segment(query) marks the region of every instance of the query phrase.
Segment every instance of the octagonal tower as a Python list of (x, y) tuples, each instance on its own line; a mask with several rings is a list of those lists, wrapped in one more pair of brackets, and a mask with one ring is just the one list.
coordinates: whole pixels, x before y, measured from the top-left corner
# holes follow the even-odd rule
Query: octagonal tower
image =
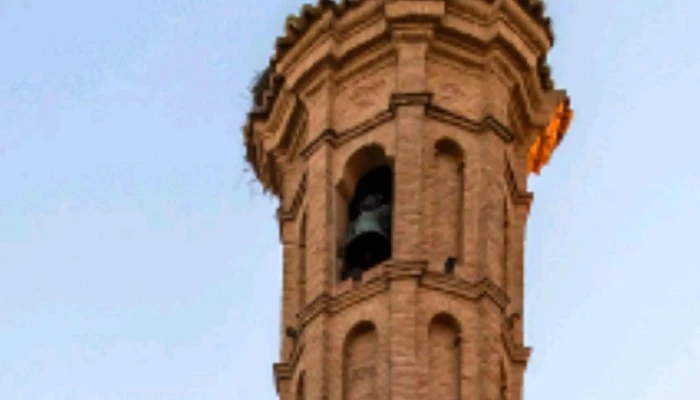
[(554, 38), (541, 0), (361, 0), (336, 2), (323, 0), (286, 19), (286, 34), (277, 40), (276, 52), (254, 88), (254, 104), (244, 131), (247, 158), (262, 185), (281, 199), (278, 214), (283, 252), (283, 282), (280, 362), (273, 369), (280, 400), (384, 400), (453, 399), (521, 400), (523, 377), (530, 350), (523, 345), (523, 251), (525, 227), (532, 196), (527, 190), (527, 174), (540, 172), (563, 137), (572, 115), (566, 93), (554, 89), (545, 60)]

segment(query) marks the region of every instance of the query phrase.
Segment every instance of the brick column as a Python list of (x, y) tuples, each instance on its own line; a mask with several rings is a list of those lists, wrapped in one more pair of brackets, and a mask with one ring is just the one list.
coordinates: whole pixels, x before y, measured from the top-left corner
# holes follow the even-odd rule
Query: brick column
[(424, 248), (423, 211), (422, 165), (423, 161), (422, 146), (424, 141), (417, 139), (423, 135), (424, 113), (424, 105), (406, 105), (398, 108), (396, 118), (396, 154), (394, 164), (395, 182), (394, 186), (393, 249), (393, 258), (400, 261), (415, 261), (424, 259), (427, 255)]
[(310, 156), (308, 162), (308, 186), (306, 196), (307, 227), (306, 286), (306, 303), (312, 302), (319, 296), (327, 291), (332, 273), (331, 268), (331, 241), (335, 235), (332, 223), (333, 219), (332, 210), (332, 191), (330, 178), (331, 164), (331, 146), (327, 143), (323, 143)]
[(511, 300), (511, 309), (522, 314), (524, 310), (524, 250), (526, 226), (529, 212), (529, 206), (525, 204), (516, 204), (513, 208), (511, 223), (511, 228), (513, 239), (510, 244), (509, 255), (511, 259), (511, 272), (512, 278), (510, 283), (511, 289), (509, 296)]
[(396, 111), (395, 129), (394, 194), (393, 258), (402, 261), (413, 261), (426, 259), (424, 246), (423, 211), (423, 172), (425, 105), (429, 97), (426, 93), (426, 54), (430, 32), (413, 27), (405, 32), (397, 28), (396, 34), (397, 44), (397, 91), (394, 95), (392, 101)]
[(328, 370), (326, 346), (323, 345), (326, 339), (325, 333), (327, 326), (325, 314), (313, 320), (305, 327), (304, 334), (304, 341), (306, 344), (301, 365), (304, 373), (305, 391), (308, 400), (325, 400), (327, 393), (327, 374)]
[(483, 265), (485, 261), (484, 248), (480, 246), (479, 239), (480, 232), (479, 228), (480, 212), (482, 201), (481, 197), (483, 192), (482, 184), (483, 178), (481, 157), (478, 149), (467, 149), (467, 153), (465, 165), (464, 178), (465, 179), (463, 200), (464, 204), (463, 215), (463, 271), (459, 271), (459, 275), (463, 276), (467, 280), (471, 282), (477, 282), (483, 275)]
[(501, 331), (502, 323), (502, 312), (492, 300), (488, 298), (482, 298), (479, 302), (478, 306), (480, 316), (479, 329), (480, 336), (479, 341), (479, 370), (480, 400), (500, 400), (500, 384), (501, 380), (500, 367), (500, 349), (502, 349)]
[(418, 387), (416, 322), (417, 302), (417, 278), (414, 273), (427, 259), (425, 244), (423, 189), (424, 137), (425, 104), (429, 97), (425, 92), (426, 84), (426, 53), (430, 36), (430, 29), (414, 26), (404, 29), (397, 26), (395, 33), (397, 52), (397, 90), (392, 101), (396, 111), (395, 130), (394, 190), (393, 245), (394, 272), (398, 275), (392, 280), (390, 288), (390, 381), (391, 400), (416, 400)]
[[(314, 303), (321, 301), (330, 291), (331, 280), (334, 275), (332, 270), (333, 260), (331, 253), (333, 247), (332, 243), (335, 233), (333, 222), (331, 173), (332, 149), (329, 143), (323, 142), (308, 158), (308, 184), (306, 196), (307, 230), (306, 255), (306, 301), (309, 307), (315, 307)], [(328, 392), (328, 365), (329, 359), (328, 318), (325, 313), (321, 313), (311, 320), (305, 328), (304, 339), (306, 344), (310, 344), (305, 351), (304, 363), (307, 367), (307, 374), (305, 379), (308, 399), (325, 399)]]
[(416, 320), (417, 302), (417, 280), (412, 277), (404, 277), (391, 282), (390, 298), (390, 391), (392, 400), (408, 400), (417, 399), (417, 381), (418, 377), (417, 362)]
[(480, 152), (480, 162), (482, 167), (481, 182), (481, 192), (479, 196), (481, 203), (479, 210), (480, 215), (479, 222), (479, 248), (483, 249), (484, 275), (505, 291), (504, 283), (503, 246), (503, 230), (504, 190), (504, 174), (503, 170), (504, 158), (504, 145), (503, 140), (491, 132), (487, 132), (481, 139)]

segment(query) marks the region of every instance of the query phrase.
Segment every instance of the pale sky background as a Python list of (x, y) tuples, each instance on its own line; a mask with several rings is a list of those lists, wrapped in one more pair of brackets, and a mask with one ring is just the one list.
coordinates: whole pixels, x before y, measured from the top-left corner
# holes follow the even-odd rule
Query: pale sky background
[[(240, 129), (250, 102), (246, 91), (255, 72), (265, 66), (287, 14), (299, 11), (301, 0), (0, 0), (0, 399), (93, 400), (174, 400), (275, 399), (270, 365), (277, 360), (281, 265), (274, 201), (261, 195), (244, 170)], [(551, 58), (557, 84), (568, 89), (577, 113), (572, 129), (541, 178), (531, 180), (536, 199), (528, 228), (526, 275), (526, 341), (534, 350), (526, 377), (526, 400), (700, 399), (700, 264), (698, 260), (700, 218), (698, 100), (700, 89), (700, 2), (693, 0), (550, 0), (548, 10), (554, 20), (557, 42)]]

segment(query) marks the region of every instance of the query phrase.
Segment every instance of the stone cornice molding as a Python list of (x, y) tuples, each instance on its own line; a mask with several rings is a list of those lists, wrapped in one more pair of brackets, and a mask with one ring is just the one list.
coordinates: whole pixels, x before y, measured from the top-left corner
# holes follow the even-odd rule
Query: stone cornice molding
[(303, 136), (303, 131), (306, 127), (306, 123), (307, 113), (303, 101), (297, 96), (295, 96), (291, 95), (280, 96), (279, 106), (273, 108), (266, 126), (266, 132), (270, 132), (270, 136), (266, 137), (266, 147), (285, 150), (290, 148), (293, 141), (298, 138)]
[(294, 370), (290, 364), (286, 362), (282, 362), (273, 364), (273, 376), (275, 383), (276, 390), (279, 395), (281, 382), (285, 380), (291, 380), (292, 376)]
[(489, 279), (485, 278), (475, 283), (469, 282), (451, 275), (447, 275), (439, 272), (429, 271), (424, 274), (421, 278), (421, 286), (436, 290), (469, 300), (478, 300), (484, 297), (487, 297), (502, 310), (505, 310), (509, 302), (508, 297), (503, 290)]
[(473, 120), (436, 105), (432, 103), (433, 94), (428, 92), (420, 93), (393, 93), (388, 108), (376, 114), (372, 117), (364, 120), (349, 128), (339, 132), (332, 129), (327, 129), (306, 145), (299, 153), (303, 158), (307, 158), (317, 150), (323, 143), (327, 143), (334, 147), (392, 120), (395, 116), (397, 108), (405, 106), (424, 106), (426, 110), (426, 116), (435, 120), (452, 125), (473, 133), (492, 132), (507, 143), (513, 142), (517, 136), (509, 128), (492, 115), (487, 115), (480, 121)]
[(513, 313), (504, 320), (502, 328), (502, 333), (501, 338), (508, 356), (510, 360), (523, 366), (526, 366), (530, 356), (532, 349), (523, 345), (517, 338), (522, 336), (522, 334), (520, 326), (516, 326), (516, 322), (520, 321), (520, 313)]
[(426, 115), (431, 119), (455, 126), (472, 133), (492, 132), (506, 143), (510, 143), (514, 141), (516, 136), (511, 130), (491, 115), (486, 115), (483, 119), (479, 121), (460, 115), (437, 105), (429, 104), (426, 111)]
[[(391, 29), (380, 12), (374, 15), (368, 15), (366, 20), (358, 20), (356, 24), (346, 32), (335, 31), (331, 30), (316, 31), (303, 40), (309, 42), (306, 47), (300, 44), (293, 51), (293, 57), (274, 66), (277, 73), (285, 77), (283, 84), (286, 91), (301, 91), (302, 88), (310, 86), (309, 82), (314, 82), (314, 75), (318, 75), (320, 71), (338, 72), (340, 66), (350, 60), (376, 49), (382, 45), (391, 45)], [(351, 37), (356, 32), (363, 34)], [(341, 21), (334, 21), (334, 25), (338, 25)]]
[[(545, 15), (545, 6), (543, 0), (503, 0), (500, 5), (505, 12), (512, 13), (517, 19), (519, 12), (523, 12), (528, 16), (539, 22), (540, 26), (544, 29), (544, 33), (549, 41), (541, 44), (550, 47), (554, 45), (554, 36), (551, 19)], [(538, 35), (539, 31), (532, 29), (528, 33), (533, 36)], [(524, 21), (519, 21), (521, 26), (530, 26)], [(516, 7), (516, 2), (520, 7)]]
[(419, 22), (437, 22), (445, 16), (446, 0), (387, 0), (385, 4), (384, 11), (386, 18), (393, 22), (408, 22), (412, 23)]
[(503, 343), (506, 350), (508, 356), (510, 360), (514, 362), (522, 365), (526, 365), (529, 359), (531, 352), (531, 348), (516, 343), (508, 334), (504, 333), (501, 337)]
[(319, 315), (323, 313), (330, 313), (331, 309), (329, 306), (329, 304), (332, 298), (328, 293), (322, 293), (301, 309), (301, 310), (298, 314), (298, 318), (302, 327), (303, 328), (310, 321), (314, 319)]
[(289, 356), (289, 361), (277, 363), (273, 364), (273, 373), (275, 382), (275, 386), (278, 394), (280, 393), (280, 388), (282, 381), (291, 380), (296, 372), (305, 348), (305, 344), (298, 342), (294, 344), (292, 351)]
[(308, 173), (304, 172), (300, 180), (291, 202), (288, 208), (284, 209), (280, 206), (278, 209), (278, 219), (280, 222), (285, 221), (291, 221), (295, 220), (297, 216), (303, 202), (306, 193), (307, 185), (307, 174)]
[(322, 133), (318, 135), (313, 139), (301, 150), (299, 155), (307, 160), (313, 152), (314, 153), (324, 144), (329, 143), (333, 147), (335, 147), (335, 142), (338, 135), (335, 130), (331, 129), (325, 129)]
[(426, 261), (417, 260), (411, 261), (403, 261), (398, 260), (387, 263), (384, 276), (388, 283), (389, 282), (394, 280), (411, 279), (419, 279), (426, 273), (428, 265)]
[(336, 314), (354, 305), (362, 302), (379, 294), (384, 292), (387, 288), (387, 280), (383, 279), (375, 279), (368, 282), (361, 284), (354, 288), (333, 298), (330, 303), (330, 310), (331, 314)]
[[(388, 261), (365, 274), (360, 282), (345, 281), (336, 283), (337, 290), (333, 294), (325, 293), (318, 296), (299, 312), (298, 317), (300, 334), (309, 323), (321, 314), (333, 315), (388, 291), (391, 281), (410, 279), (416, 280), (419, 286), (471, 301), (478, 301), (486, 299), (494, 304), (505, 313), (509, 305), (508, 296), (500, 287), (488, 278), (484, 278), (476, 282), (470, 282), (456, 276), (428, 270), (427, 263), (422, 261), (408, 262)], [(517, 333), (512, 316), (503, 318), (502, 340), (510, 359), (518, 363), (526, 364), (531, 350), (514, 340)], [(277, 383), (284, 379), (291, 379), (297, 368), (304, 346), (300, 338), (290, 354), (288, 362), (275, 364), (275, 378)]]
[(318, 296), (309, 303), (298, 313), (298, 317), (301, 329), (314, 319), (321, 314), (333, 315), (374, 296), (384, 292), (393, 280), (413, 279), (417, 280), (420, 286), (470, 300), (489, 299), (502, 310), (506, 310), (509, 303), (508, 295), (496, 284), (488, 278), (484, 278), (476, 282), (469, 282), (456, 276), (428, 270), (427, 263), (422, 261), (408, 262), (390, 261), (376, 268), (377, 272), (357, 283), (347, 284), (349, 280), (345, 282), (339, 282), (335, 284), (339, 288), (333, 293), (324, 293)]

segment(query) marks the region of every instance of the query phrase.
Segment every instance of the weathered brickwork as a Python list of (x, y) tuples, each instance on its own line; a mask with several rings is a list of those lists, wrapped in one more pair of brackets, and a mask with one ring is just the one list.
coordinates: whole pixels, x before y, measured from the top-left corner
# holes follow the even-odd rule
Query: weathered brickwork
[[(540, 135), (551, 130), (553, 118), (569, 102), (563, 91), (554, 90), (544, 59), (552, 44), (550, 24), (536, 1), (502, 0), (359, 0), (335, 2), (323, 0), (287, 20), (286, 33), (277, 43), (277, 52), (255, 89), (255, 104), (245, 131), (248, 159), (265, 188), (280, 197), (279, 222), (284, 255), (280, 362), (273, 367), (280, 400), (388, 400), (449, 399), (520, 400), (529, 350), (523, 343), (522, 318), (524, 233), (532, 196), (526, 191), (527, 175), (548, 156), (532, 146), (558, 144), (564, 131), (555, 129), (556, 140)], [(370, 169), (387, 164), (393, 172), (392, 258), (364, 273), (359, 281), (341, 280), (341, 251), (348, 231), (348, 206), (359, 179)]]

